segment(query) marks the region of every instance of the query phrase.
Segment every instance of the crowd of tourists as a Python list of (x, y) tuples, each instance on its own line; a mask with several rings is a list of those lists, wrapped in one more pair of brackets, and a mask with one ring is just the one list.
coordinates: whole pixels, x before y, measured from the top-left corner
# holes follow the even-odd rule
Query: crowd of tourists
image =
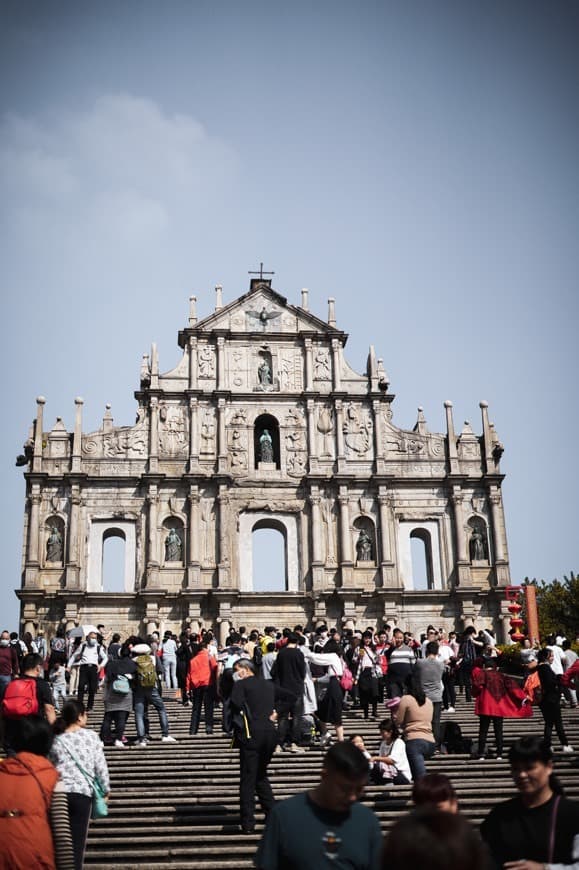
[[(426, 762), (440, 752), (466, 748), (457, 723), (441, 712), (454, 713), (459, 692), (479, 718), (478, 740), (471, 754), (485, 760), (489, 728), (493, 725), (496, 758), (503, 758), (503, 718), (527, 719), (539, 708), (544, 720), (544, 735), (532, 764), (526, 755), (519, 765), (552, 767), (551, 739), (554, 728), (565, 752), (573, 752), (562, 725), (561, 705), (577, 706), (578, 661), (571, 644), (561, 637), (548, 637), (540, 648), (526, 640), (521, 647), (524, 675), (508, 673), (491, 630), (468, 627), (460, 637), (430, 624), (419, 639), (399, 628), (386, 625), (359, 631), (321, 626), (308, 633), (301, 626), (232, 631), (222, 646), (210, 630), (124, 638), (100, 625), (58, 632), (47, 642), (41, 630), (36, 637), (3, 631), (0, 637), (0, 692), (3, 745), (7, 758), (0, 766), (0, 867), (46, 866), (82, 868), (89, 822), (97, 794), (108, 798), (109, 778), (103, 747), (146, 747), (150, 738), (149, 716), (152, 708), (157, 712), (162, 742), (175, 744), (163, 698), (168, 692), (191, 710), (189, 735), (222, 729), (240, 750), (240, 821), (243, 834), (255, 831), (255, 796), (268, 820), (257, 861), (260, 868), (311, 866), (300, 856), (285, 858), (286, 851), (314, 843), (327, 856), (346, 853), (362, 835), (369, 861), (350, 866), (380, 867), (382, 848), (377, 820), (356, 801), (366, 783), (413, 786), (416, 803), (434, 774), (427, 774)], [(313, 743), (327, 749), (320, 784), (310, 794), (276, 804), (266, 770), (274, 753), (303, 754)], [(368, 751), (360, 734), (344, 734), (344, 711), (350, 709), (376, 722), (379, 750)], [(494, 854), (508, 854), (498, 845), (503, 817), (487, 819), (483, 833)], [(104, 712), (98, 735), (86, 726), (98, 692), (102, 693)], [(506, 858), (495, 865), (538, 870), (536, 864)], [(530, 774), (514, 778), (524, 800)], [(126, 736), (129, 715), (134, 714), (136, 737)], [(547, 798), (563, 813), (556, 787)], [(27, 840), (27, 824), (44, 834)], [(35, 864), (36, 850), (45, 853), (46, 864)], [(564, 853), (572, 856), (575, 841), (573, 833)], [(518, 756), (513, 748), (508, 754), (514, 771)], [(304, 836), (292, 837), (292, 825), (299, 825)], [(340, 828), (333, 840), (327, 831)], [(21, 795), (27, 810), (18, 809)], [(6, 818), (20, 820), (7, 826)]]

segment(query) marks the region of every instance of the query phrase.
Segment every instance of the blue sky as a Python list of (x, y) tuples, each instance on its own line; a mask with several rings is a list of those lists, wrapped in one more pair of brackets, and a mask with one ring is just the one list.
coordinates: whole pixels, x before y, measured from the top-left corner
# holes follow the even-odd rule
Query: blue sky
[(576, 342), (579, 259), (579, 5), (568, 2), (330, 2), (279, 4), (255, 2), (53, 2), (5, 0), (0, 7), (0, 237), (4, 398), (0, 471), (3, 567), (0, 606), (8, 627), (16, 623), (17, 605), (13, 590), (20, 582), (25, 481), (14, 464), (35, 413), (35, 396), (45, 395), (47, 429), (59, 415), (72, 430), (75, 395), (85, 398), (85, 432), (98, 427), (108, 401), (117, 425), (133, 422), (140, 358), (156, 340), (163, 371), (178, 361), (177, 331), (186, 324), (189, 294), (197, 293), (201, 316), (213, 310), (215, 283), (222, 283), (226, 302), (247, 290), (247, 271), (260, 263), (275, 271), (274, 287), (298, 304), (300, 287), (309, 287), (311, 309), (325, 318), (328, 296), (335, 296), (338, 325), (350, 334), (346, 356), (362, 372), (370, 343), (384, 360), (396, 397), (394, 423), (411, 428), (422, 405), (431, 431), (444, 430), (444, 399), (453, 399), (458, 429), (467, 418), (480, 432), (479, 401), (485, 398), (505, 448), (502, 466), (513, 579), (559, 576), (577, 568)]

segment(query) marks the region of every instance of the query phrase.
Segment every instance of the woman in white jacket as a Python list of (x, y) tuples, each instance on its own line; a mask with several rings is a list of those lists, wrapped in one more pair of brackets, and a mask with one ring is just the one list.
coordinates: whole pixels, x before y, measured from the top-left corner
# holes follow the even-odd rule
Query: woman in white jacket
[[(342, 723), (343, 693), (340, 682), (344, 667), (339, 644), (331, 638), (324, 646), (324, 653), (315, 653), (309, 650), (305, 650), (306, 663), (312, 663), (326, 668), (326, 673), (321, 677), (316, 678), (317, 685), (326, 689), (325, 693), (317, 706), (319, 720), (325, 725), (330, 724), (334, 726), (336, 738), (340, 742), (344, 740), (344, 732)], [(330, 741), (327, 733), (322, 733), (322, 745)]]

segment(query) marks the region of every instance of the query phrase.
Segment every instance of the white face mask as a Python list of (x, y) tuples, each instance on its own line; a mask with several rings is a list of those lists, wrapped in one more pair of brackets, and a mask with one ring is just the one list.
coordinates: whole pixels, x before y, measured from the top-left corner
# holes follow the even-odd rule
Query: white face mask
[(10, 641), (8, 640), (10, 639), (0, 639), (0, 646), (5, 647), (9, 646)]
[(243, 679), (242, 674), (241, 675), (240, 671), (235, 671), (232, 677), (234, 682), (237, 682)]
[(90, 639), (87, 639), (87, 644), (88, 646), (93, 647), (96, 645), (96, 639), (92, 638), (88, 638)]

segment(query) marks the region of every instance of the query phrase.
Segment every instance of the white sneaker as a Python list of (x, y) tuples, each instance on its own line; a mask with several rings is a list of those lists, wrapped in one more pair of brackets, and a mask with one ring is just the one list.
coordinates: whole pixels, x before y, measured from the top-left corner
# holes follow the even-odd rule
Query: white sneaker
[(293, 753), (297, 753), (301, 754), (306, 752), (305, 748), (301, 747), (300, 747), (294, 743), (292, 743), (289, 748), (289, 751)]
[(125, 744), (120, 740), (115, 740), (114, 745), (115, 747), (125, 749), (127, 748), (126, 744)]
[(177, 743), (177, 741), (174, 737), (170, 735), (167, 735), (162, 737), (161, 742), (166, 743)]
[(145, 739), (141, 739), (143, 740), (138, 741), (136, 745), (139, 747), (145, 747), (148, 745), (146, 740)]
[(562, 752), (565, 753), (570, 753), (574, 752), (574, 750), (572, 746), (570, 745), (564, 745), (562, 748)]
[(274, 751), (274, 754), (282, 754), (283, 751), (281, 746), (278, 743)]
[(451, 713), (455, 713), (455, 707), (450, 706), (450, 707), (447, 708), (446, 712)]

